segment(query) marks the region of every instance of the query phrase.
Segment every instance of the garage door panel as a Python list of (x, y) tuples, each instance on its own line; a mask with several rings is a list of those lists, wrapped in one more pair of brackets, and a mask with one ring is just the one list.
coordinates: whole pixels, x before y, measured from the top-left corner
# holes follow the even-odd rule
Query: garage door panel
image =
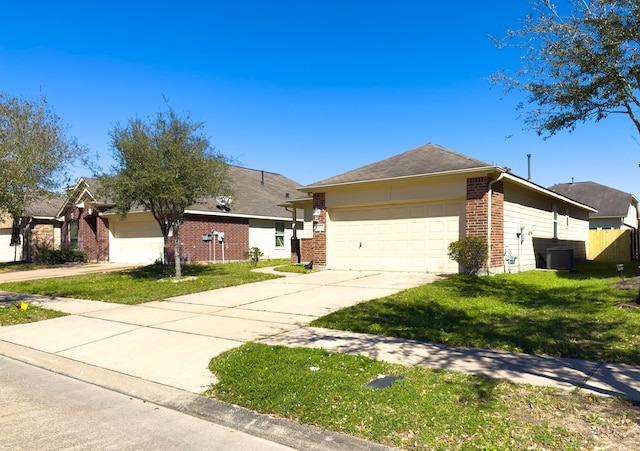
[(11, 241), (12, 229), (0, 229), (0, 261), (4, 262), (9, 261), (14, 261), (14, 259), (21, 260), (22, 256), (22, 245), (16, 246), (10, 246)]
[(163, 238), (158, 224), (153, 219), (149, 221), (112, 221), (110, 225), (111, 232), (110, 253), (110, 261), (120, 263), (152, 263), (163, 256)]
[(353, 208), (329, 209), (330, 225), (327, 230), (328, 267), (336, 269), (407, 271), (434, 272), (458, 272), (457, 264), (447, 257), (447, 248), (449, 243), (458, 239), (464, 212), (464, 204), (460, 202), (441, 204), (415, 204), (396, 206), (382, 206), (367, 208)]

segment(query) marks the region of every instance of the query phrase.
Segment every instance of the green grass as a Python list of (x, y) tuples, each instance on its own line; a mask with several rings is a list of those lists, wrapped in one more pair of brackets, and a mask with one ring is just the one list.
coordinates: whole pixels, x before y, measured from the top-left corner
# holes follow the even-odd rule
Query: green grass
[[(456, 276), (338, 311), (316, 320), (310, 324), (314, 326), (397, 337), (452, 345), (634, 364), (640, 364), (640, 309), (621, 309), (615, 305), (634, 299), (638, 292), (609, 288), (609, 284), (620, 280), (614, 264), (600, 264), (585, 262), (577, 265), (576, 272), (529, 271), (517, 274), (505, 274), (492, 277)], [(634, 268), (638, 265), (626, 264), (627, 268)]]
[[(0, 290), (12, 292), (76, 298), (126, 304), (136, 304), (165, 299), (170, 297), (226, 287), (274, 278), (278, 276), (250, 271), (255, 267), (245, 262), (209, 265), (187, 265), (183, 267), (183, 274), (188, 279), (176, 283), (168, 279), (163, 279), (161, 265), (153, 265), (122, 271), (101, 273), (10, 283), (0, 283)], [(273, 266), (274, 262), (264, 261), (257, 266)]]
[(7, 272), (24, 271), (43, 268), (47, 266), (39, 263), (30, 263), (19, 261), (17, 262), (4, 262), (0, 263), (0, 273)]
[[(264, 413), (286, 418), (397, 447), (412, 449), (592, 449), (595, 444), (594, 434), (612, 435), (615, 427), (627, 425), (640, 419), (638, 410), (618, 399), (591, 398), (546, 388), (512, 384), (507, 382), (446, 371), (389, 364), (359, 356), (336, 354), (317, 349), (274, 347), (258, 344), (247, 344), (212, 359), (209, 368), (220, 380), (207, 391), (208, 396)], [(403, 376), (388, 388), (374, 389), (364, 386), (380, 375)], [(600, 430), (593, 429), (593, 419), (597, 420)]]
[(276, 267), (275, 269), (276, 271), (287, 272), (307, 274), (308, 273), (315, 272), (314, 270), (306, 269), (304, 264), (289, 264), (288, 265), (284, 265)]
[(6, 326), (34, 322), (68, 315), (66, 313), (34, 306), (29, 306), (26, 310), (16, 309), (14, 303), (3, 303), (0, 306), (0, 326)]

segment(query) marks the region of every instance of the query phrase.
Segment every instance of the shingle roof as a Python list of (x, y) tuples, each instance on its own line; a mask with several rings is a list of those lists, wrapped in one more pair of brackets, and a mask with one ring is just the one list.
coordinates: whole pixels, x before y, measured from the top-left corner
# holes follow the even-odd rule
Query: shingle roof
[[(278, 205), (295, 196), (301, 195), (297, 190), (300, 184), (282, 175), (270, 172), (240, 167), (231, 165), (229, 169), (229, 175), (233, 181), (232, 186), (234, 192), (230, 204), (231, 210), (227, 213), (231, 215), (236, 214), (254, 216), (268, 217), (291, 218), (291, 213)], [(216, 207), (222, 204), (214, 198), (210, 198), (205, 201), (188, 208), (188, 210), (223, 211)]]
[(308, 186), (309, 187), (360, 182), (385, 179), (425, 175), (451, 171), (487, 167), (491, 165), (482, 161), (447, 149), (431, 143), (422, 146), (377, 162), (319, 181)]
[(633, 195), (622, 191), (589, 181), (590, 182), (581, 182), (557, 184), (549, 188), (550, 190), (597, 209), (598, 213), (591, 213), (589, 217), (625, 217), (628, 213), (629, 207), (633, 202)]
[(57, 214), (64, 202), (64, 197), (57, 194), (52, 193), (50, 194), (36, 199), (25, 208), (24, 216), (39, 217), (46, 217), (55, 218)]
[[(226, 202), (226, 210), (224, 200), (213, 197), (209, 197), (198, 203), (188, 207), (187, 211), (212, 212), (232, 216), (237, 215), (246, 216), (291, 219), (291, 213), (284, 208), (278, 205), (290, 199), (302, 196), (297, 190), (300, 184), (279, 174), (265, 171), (251, 169), (230, 165), (228, 169), (232, 184), (233, 193), (230, 202)], [(94, 189), (100, 181), (96, 179), (85, 178), (89, 191), (95, 195), (94, 191), (100, 194), (99, 190)], [(134, 206), (129, 212), (140, 212), (144, 210), (142, 206)], [(115, 208), (108, 211), (115, 214)]]

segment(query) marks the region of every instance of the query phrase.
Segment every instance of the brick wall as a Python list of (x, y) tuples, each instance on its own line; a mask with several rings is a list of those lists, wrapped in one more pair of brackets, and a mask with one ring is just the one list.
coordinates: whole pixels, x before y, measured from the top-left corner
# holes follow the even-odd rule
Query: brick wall
[[(180, 238), (182, 258), (188, 261), (209, 261), (214, 259), (214, 249), (216, 261), (222, 261), (222, 246), (214, 236), (214, 242), (202, 241), (202, 235), (211, 234), (213, 230), (224, 233), (224, 255), (225, 261), (245, 260), (244, 253), (249, 251), (249, 220), (245, 218), (231, 218), (214, 216), (192, 215), (185, 215), (183, 223), (180, 228)], [(170, 248), (173, 252), (173, 240), (170, 236)]]
[(78, 220), (78, 250), (84, 252), (88, 261), (96, 261), (105, 262), (109, 261), (109, 230), (108, 219), (98, 216), (98, 211), (94, 208), (90, 207), (86, 208), (79, 208), (75, 207), (66, 212), (64, 221), (61, 232), (61, 239), (62, 245), (67, 247), (71, 245), (69, 238), (69, 220)]
[[(465, 227), (466, 236), (478, 236), (487, 239), (489, 222), (488, 201), (489, 184), (492, 180), (487, 177), (467, 178), (466, 216)], [(491, 268), (504, 266), (504, 187), (502, 182), (493, 183), (492, 189), (491, 222), (491, 251), (490, 262)]]
[(309, 238), (304, 239), (291, 239), (291, 262), (295, 264), (302, 263), (308, 263), (313, 261), (313, 240)]
[(28, 225), (28, 227), (24, 231), (25, 242), (23, 242), (23, 256), (26, 252), (26, 260), (30, 262), (38, 261), (40, 257), (40, 251), (44, 249), (55, 249), (54, 234), (54, 226), (51, 222), (33, 219)]
[[(317, 209), (320, 210), (320, 216), (317, 224), (314, 224), (313, 241), (313, 251), (312, 253), (314, 266), (325, 267), (327, 263), (326, 236), (326, 216), (325, 193), (313, 193), (313, 212)], [(324, 231), (318, 231), (316, 225), (320, 226), (324, 226)]]

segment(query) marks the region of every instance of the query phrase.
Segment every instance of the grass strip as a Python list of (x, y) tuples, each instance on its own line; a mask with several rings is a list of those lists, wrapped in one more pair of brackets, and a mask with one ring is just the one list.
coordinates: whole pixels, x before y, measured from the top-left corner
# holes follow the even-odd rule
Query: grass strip
[(13, 303), (2, 303), (0, 306), (0, 326), (7, 326), (34, 322), (68, 315), (66, 313), (34, 306), (30, 306), (25, 310), (21, 309), (17, 309)]
[[(547, 388), (518, 385), (507, 382), (446, 371), (389, 364), (359, 356), (336, 354), (319, 349), (291, 348), (250, 343), (211, 359), (209, 369), (220, 379), (205, 395), (261, 412), (290, 419), (392, 446), (414, 449), (590, 449), (598, 444), (591, 419), (598, 418), (600, 434), (613, 434), (616, 427), (624, 427), (640, 420), (637, 409), (618, 399), (591, 398)], [(403, 376), (387, 388), (376, 389), (365, 386), (380, 376)]]

